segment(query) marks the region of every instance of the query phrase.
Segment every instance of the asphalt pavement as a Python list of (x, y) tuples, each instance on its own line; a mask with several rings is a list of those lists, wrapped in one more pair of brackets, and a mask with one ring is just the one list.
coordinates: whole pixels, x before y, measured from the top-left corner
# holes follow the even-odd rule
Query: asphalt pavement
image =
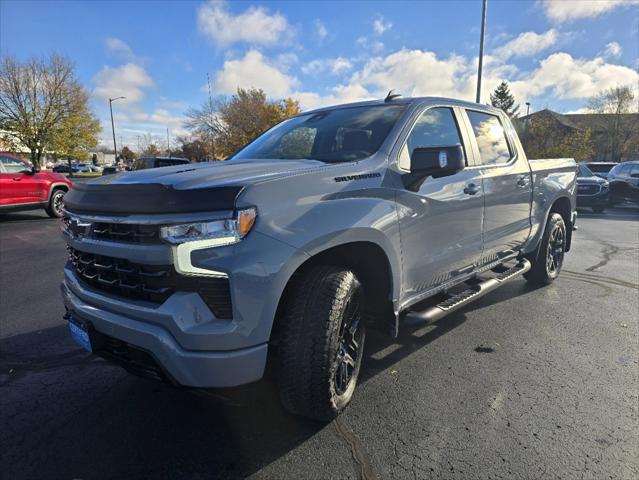
[(281, 409), (272, 381), (265, 380), (245, 388), (221, 391), (189, 391), (134, 377), (77, 347), (67, 333), (59, 290), (66, 250), (58, 232), (58, 223), (38, 212), (0, 216), (0, 479), (119, 479), (152, 478), (189, 479), (239, 478), (488, 479), (492, 478), (639, 479), (639, 208), (613, 209), (600, 216), (584, 212), (560, 277), (551, 287), (532, 288), (522, 279), (515, 280), (472, 305), (428, 327), (405, 329), (398, 340), (369, 333), (361, 380), (352, 405), (337, 421), (324, 425), (293, 418)]

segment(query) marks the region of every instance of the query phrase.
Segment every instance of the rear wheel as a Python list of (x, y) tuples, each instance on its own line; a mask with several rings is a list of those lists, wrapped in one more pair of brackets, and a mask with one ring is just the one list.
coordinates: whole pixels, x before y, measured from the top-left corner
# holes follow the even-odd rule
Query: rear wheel
[(556, 279), (562, 268), (567, 239), (566, 228), (564, 221), (560, 214), (552, 212), (549, 218), (537, 253), (536, 258), (530, 258), (533, 267), (524, 275), (529, 282), (540, 284), (550, 284)]
[(52, 193), (50, 198), (49, 203), (45, 209), (46, 213), (53, 218), (58, 218), (62, 217), (63, 213), (63, 199), (65, 191), (61, 189), (55, 189)]
[(330, 421), (351, 402), (362, 360), (365, 332), (361, 314), (363, 297), (361, 285), (351, 271), (331, 266), (317, 266), (294, 279), (282, 319), (279, 352), (280, 366), (278, 374), (279, 392), (283, 404), (291, 413), (322, 421)]

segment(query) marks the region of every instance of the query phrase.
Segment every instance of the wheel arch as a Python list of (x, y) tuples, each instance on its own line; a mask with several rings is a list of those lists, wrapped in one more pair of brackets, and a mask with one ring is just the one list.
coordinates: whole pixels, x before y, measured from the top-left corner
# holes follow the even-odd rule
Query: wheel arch
[(395, 312), (396, 300), (395, 289), (400, 287), (395, 279), (399, 272), (395, 272), (391, 259), (386, 250), (378, 243), (368, 240), (359, 240), (330, 246), (314, 252), (301, 263), (297, 267), (289, 277), (284, 288), (279, 300), (271, 332), (271, 342), (277, 344), (279, 336), (279, 322), (288, 299), (291, 294), (291, 288), (295, 280), (305, 273), (309, 269), (318, 265), (331, 265), (345, 268), (353, 271), (364, 288), (366, 299), (365, 312), (368, 322), (381, 329), (386, 330), (396, 328), (396, 317)]

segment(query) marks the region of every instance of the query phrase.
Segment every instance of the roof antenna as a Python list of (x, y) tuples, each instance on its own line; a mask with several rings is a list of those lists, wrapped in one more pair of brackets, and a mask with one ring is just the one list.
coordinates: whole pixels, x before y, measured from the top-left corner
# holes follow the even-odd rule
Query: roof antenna
[(395, 93), (395, 89), (391, 89), (388, 93), (384, 101), (385, 102), (390, 102), (394, 100), (394, 99), (402, 96), (403, 95), (399, 93)]

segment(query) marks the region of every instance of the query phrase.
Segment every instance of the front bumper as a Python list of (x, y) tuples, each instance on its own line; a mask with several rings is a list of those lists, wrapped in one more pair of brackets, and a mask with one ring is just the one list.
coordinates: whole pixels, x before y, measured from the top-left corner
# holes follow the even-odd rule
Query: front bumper
[[(210, 351), (188, 350), (179, 345), (168, 329), (163, 324), (163, 314), (157, 314), (154, 323), (101, 308), (80, 298), (83, 294), (82, 287), (77, 284), (70, 288), (71, 280), (67, 272), (67, 276), (61, 287), (65, 307), (71, 315), (91, 325), (100, 335), (123, 342), (137, 350), (147, 352), (157, 363), (162, 373), (173, 382), (181, 386), (198, 387), (231, 387), (255, 381), (262, 377), (267, 357), (267, 343), (251, 347), (228, 351)], [(147, 308), (138, 312), (143, 316), (148, 316)], [(101, 354), (99, 344), (96, 353)]]
[(591, 195), (577, 195), (576, 200), (577, 207), (596, 207), (600, 206), (603, 207), (609, 205), (609, 191), (605, 191), (597, 194)]

